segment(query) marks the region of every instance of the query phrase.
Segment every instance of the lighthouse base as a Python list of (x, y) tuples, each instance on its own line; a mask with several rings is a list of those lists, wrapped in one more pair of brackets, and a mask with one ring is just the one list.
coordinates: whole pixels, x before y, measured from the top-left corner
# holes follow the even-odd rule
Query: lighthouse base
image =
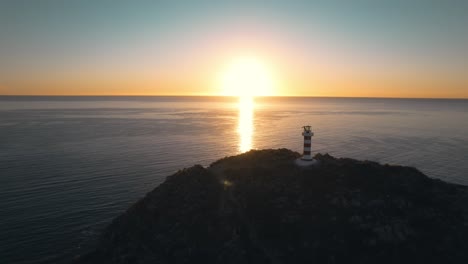
[(314, 159), (309, 160), (305, 160), (301, 158), (299, 158), (295, 160), (295, 164), (301, 167), (314, 166), (318, 164), (318, 161)]

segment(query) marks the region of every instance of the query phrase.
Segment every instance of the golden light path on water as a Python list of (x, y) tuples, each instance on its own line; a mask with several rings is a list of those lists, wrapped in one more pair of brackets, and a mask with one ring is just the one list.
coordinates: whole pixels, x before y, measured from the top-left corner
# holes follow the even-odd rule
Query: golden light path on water
[(254, 131), (253, 119), (254, 115), (254, 100), (252, 96), (240, 96), (238, 106), (239, 110), (238, 125), (237, 131), (239, 136), (239, 151), (244, 152), (249, 151), (252, 147), (252, 139)]

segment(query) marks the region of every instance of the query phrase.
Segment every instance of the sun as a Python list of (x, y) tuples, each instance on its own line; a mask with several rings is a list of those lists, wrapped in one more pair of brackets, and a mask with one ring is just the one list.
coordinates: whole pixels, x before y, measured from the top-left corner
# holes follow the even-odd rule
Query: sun
[(257, 96), (269, 96), (273, 95), (274, 91), (273, 79), (265, 64), (255, 57), (242, 57), (232, 60), (231, 62), (221, 76), (221, 94), (226, 96), (252, 97)]

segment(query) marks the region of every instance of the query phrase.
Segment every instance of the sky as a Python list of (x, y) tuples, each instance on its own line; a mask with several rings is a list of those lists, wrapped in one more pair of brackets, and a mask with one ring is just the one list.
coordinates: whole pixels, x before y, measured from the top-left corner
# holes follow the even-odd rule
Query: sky
[(219, 79), (237, 58), (254, 58), (264, 66), (273, 85), (271, 95), (292, 96), (397, 97), (442, 98), (468, 98), (468, 0), (439, 0), (387, 1), (383, 0), (315, 1), (173, 1), (23, 0), (0, 0), (0, 95), (220, 95), (222, 88)]

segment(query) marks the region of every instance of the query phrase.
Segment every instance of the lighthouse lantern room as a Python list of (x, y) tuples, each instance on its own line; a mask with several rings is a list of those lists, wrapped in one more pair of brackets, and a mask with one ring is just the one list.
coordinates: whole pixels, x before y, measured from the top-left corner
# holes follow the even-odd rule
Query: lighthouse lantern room
[(314, 134), (311, 130), (311, 126), (309, 125), (306, 126), (303, 126), (303, 130), (302, 134), (304, 138), (303, 153), (302, 160), (308, 160), (306, 161), (313, 160), (313, 159), (311, 151), (312, 151), (311, 142), (312, 141), (311, 139)]

